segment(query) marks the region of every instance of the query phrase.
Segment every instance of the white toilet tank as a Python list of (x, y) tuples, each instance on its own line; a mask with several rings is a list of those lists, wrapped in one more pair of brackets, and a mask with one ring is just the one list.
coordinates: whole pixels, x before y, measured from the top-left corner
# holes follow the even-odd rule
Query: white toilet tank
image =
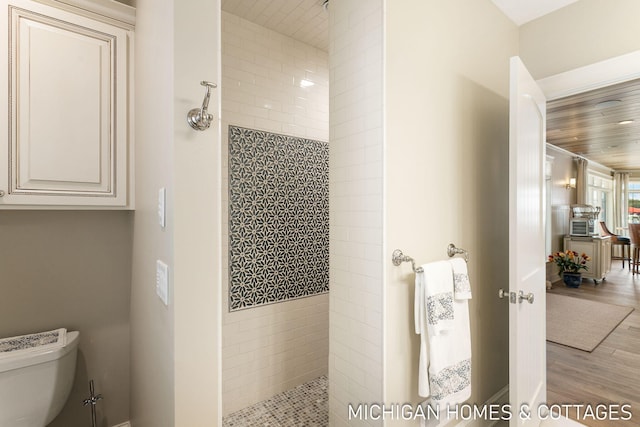
[[(68, 332), (64, 331), (57, 343), (53, 343), (40, 339), (42, 335), (36, 334), (10, 339), (0, 339), (0, 427), (46, 427), (61, 411), (69, 396), (75, 376), (77, 351), (79, 340), (79, 331)], [(2, 345), (8, 341), (12, 344), (18, 343), (16, 349), (3, 349)]]

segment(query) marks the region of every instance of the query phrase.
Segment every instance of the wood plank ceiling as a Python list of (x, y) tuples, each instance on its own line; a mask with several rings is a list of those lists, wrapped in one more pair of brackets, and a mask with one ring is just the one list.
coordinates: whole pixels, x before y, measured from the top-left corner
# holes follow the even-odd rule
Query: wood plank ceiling
[(640, 79), (638, 79), (547, 102), (547, 142), (618, 171), (640, 171)]

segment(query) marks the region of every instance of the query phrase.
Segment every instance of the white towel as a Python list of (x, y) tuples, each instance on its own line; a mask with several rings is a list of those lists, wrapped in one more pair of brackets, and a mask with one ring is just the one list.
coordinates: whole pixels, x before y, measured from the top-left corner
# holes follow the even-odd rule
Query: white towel
[(453, 278), (451, 264), (446, 261), (439, 261), (428, 264), (422, 266), (424, 273), (424, 300), (426, 316), (427, 329), (428, 335), (437, 335), (444, 331), (452, 329), (454, 325), (453, 292)]
[(422, 265), (423, 273), (416, 274), (415, 285), (414, 310), (415, 333), (420, 334), (420, 346), (418, 388), (419, 395), (425, 397), (430, 395), (429, 369), (430, 337), (436, 336), (446, 330), (454, 328), (453, 291), (453, 278), (451, 265), (445, 260)]
[(446, 406), (464, 402), (471, 396), (471, 349), (468, 304), (467, 299), (471, 294), (462, 290), (461, 295), (466, 299), (453, 299), (454, 279), (453, 265), (448, 260), (422, 265), (424, 273), (416, 275), (416, 292), (414, 305), (415, 329), (421, 336), (421, 344), (419, 374), (419, 395), (423, 397), (431, 396), (431, 403), (434, 408), (439, 407), (440, 413), (446, 412)]
[(471, 396), (471, 348), (468, 305), (467, 300), (454, 300), (454, 328), (434, 336), (429, 336), (429, 379), (432, 405), (440, 407), (440, 413), (446, 412), (447, 405), (451, 406), (465, 401)]
[(452, 267), (454, 279), (454, 298), (459, 300), (464, 299), (472, 299), (472, 293), (467, 268), (467, 262), (461, 258), (452, 258), (450, 261)]
[(414, 312), (415, 332), (420, 335), (420, 346), (418, 374), (418, 388), (420, 396), (428, 396), (430, 393), (428, 371), (429, 356), (428, 349), (428, 336), (426, 322), (425, 299), (425, 286), (423, 273), (417, 273), (415, 279)]

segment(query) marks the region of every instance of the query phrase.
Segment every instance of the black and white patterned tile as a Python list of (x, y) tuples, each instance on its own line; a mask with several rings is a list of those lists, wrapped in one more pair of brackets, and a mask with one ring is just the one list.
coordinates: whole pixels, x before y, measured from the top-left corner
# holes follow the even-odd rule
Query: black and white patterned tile
[(251, 427), (255, 426), (272, 427), (321, 427), (328, 426), (328, 383), (326, 375), (279, 394), (271, 398), (231, 414), (223, 418), (223, 427)]
[(239, 127), (229, 126), (229, 236), (230, 274), (229, 305), (230, 311), (328, 292), (329, 287), (329, 154), (328, 143)]

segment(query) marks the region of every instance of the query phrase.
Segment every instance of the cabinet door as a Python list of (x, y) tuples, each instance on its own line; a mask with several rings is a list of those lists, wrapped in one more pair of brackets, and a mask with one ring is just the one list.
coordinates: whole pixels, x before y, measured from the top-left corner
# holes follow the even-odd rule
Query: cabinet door
[(5, 194), (0, 200), (1, 204), (35, 205), (126, 206), (128, 169), (127, 164), (128, 135), (127, 84), (128, 35), (126, 30), (97, 21), (30, 1), (18, 0), (2, 0), (7, 21), (0, 44), (8, 49), (9, 67), (4, 86), (8, 91), (7, 132), (2, 137), (0, 164), (0, 184)]
[(590, 240), (577, 240), (565, 239), (565, 249), (574, 251), (580, 254), (585, 253), (591, 257), (591, 260), (586, 262), (587, 270), (581, 270), (583, 278), (597, 278), (599, 267), (599, 261), (598, 257), (599, 253), (597, 244)]

